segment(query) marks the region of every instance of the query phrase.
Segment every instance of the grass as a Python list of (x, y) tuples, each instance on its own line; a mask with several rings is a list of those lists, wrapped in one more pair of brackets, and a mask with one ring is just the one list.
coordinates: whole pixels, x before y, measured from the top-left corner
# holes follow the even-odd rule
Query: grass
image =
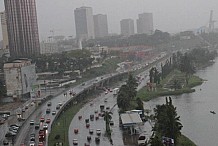
[(178, 142), (177, 146), (195, 146), (197, 145), (193, 143), (190, 139), (183, 135), (182, 135), (178, 138)]
[(171, 90), (162, 88), (164, 85), (165, 84), (170, 82), (174, 79), (176, 78), (180, 78), (180, 80), (185, 80), (185, 74), (180, 72), (181, 71), (175, 70), (171, 72), (166, 78), (162, 80), (160, 86), (159, 84), (156, 90), (157, 91), (147, 91), (147, 88), (145, 87), (138, 91), (137, 94), (137, 99), (138, 97), (145, 101), (148, 101), (154, 98), (161, 96), (178, 95), (180, 95), (184, 93), (190, 93), (195, 92), (195, 90), (191, 88), (194, 87), (203, 83), (203, 80), (197, 76), (193, 75), (190, 76), (189, 80), (189, 84), (180, 89), (175, 90)]
[[(82, 107), (85, 103), (83, 102), (84, 103), (79, 103), (76, 105), (72, 106), (63, 114), (57, 119), (53, 125), (51, 132), (49, 135), (48, 142), (48, 146), (53, 146), (58, 142), (62, 142), (64, 146), (69, 146), (68, 136), (68, 132), (69, 126), (72, 120), (75, 115)], [(60, 135), (60, 137), (59, 139), (55, 139), (56, 135)]]

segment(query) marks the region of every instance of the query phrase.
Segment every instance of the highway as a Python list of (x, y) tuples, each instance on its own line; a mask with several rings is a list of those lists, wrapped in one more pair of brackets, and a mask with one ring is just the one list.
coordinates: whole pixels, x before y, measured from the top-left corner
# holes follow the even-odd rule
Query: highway
[[(117, 98), (113, 94), (113, 92), (108, 92), (108, 95), (103, 92), (102, 94), (94, 99), (89, 103), (86, 104), (75, 116), (71, 122), (68, 132), (68, 137), (70, 146), (73, 146), (73, 139), (77, 139), (78, 141), (78, 145), (83, 145), (88, 144), (93, 145), (98, 145), (111, 146), (111, 144), (107, 137), (104, 136), (105, 131), (105, 123), (104, 118), (97, 115), (100, 113), (100, 105), (104, 105), (106, 110), (106, 107), (111, 107), (108, 111), (112, 112), (112, 120), (114, 124), (115, 125), (111, 126), (112, 132), (112, 136), (113, 144), (117, 146), (124, 146), (122, 131), (119, 126), (119, 116), (118, 112), (119, 108), (116, 104), (117, 102)], [(138, 86), (137, 91), (145, 86), (149, 79), (148, 75), (148, 71), (145, 71), (137, 75), (141, 77), (141, 81)], [(149, 137), (151, 134), (151, 130), (152, 130), (149, 122), (147, 122), (142, 126), (140, 128), (141, 132), (146, 132)], [(100, 143), (96, 144), (95, 139), (95, 137), (99, 137), (96, 134), (96, 129), (101, 129)], [(98, 121), (94, 118), (93, 122), (90, 119), (90, 115), (94, 115), (99, 117)], [(90, 127), (86, 128), (85, 118), (90, 120)], [(89, 133), (89, 129), (93, 129), (94, 133), (92, 134)], [(91, 136), (91, 141), (87, 141), (87, 136)], [(123, 83), (119, 83), (116, 87), (120, 87), (120, 86), (125, 83), (121, 82)], [(78, 129), (79, 131), (78, 133), (74, 133), (74, 129)], [(127, 144), (131, 143), (130, 140), (126, 140)], [(136, 141), (136, 140), (132, 140), (134, 146)], [(77, 118), (82, 115), (82, 119)], [(98, 111), (98, 113), (95, 112)], [(106, 100), (107, 102), (104, 101)]]
[[(60, 110), (56, 110), (56, 105), (57, 107), (58, 103), (62, 103), (63, 106), (68, 100), (69, 100), (74, 97), (69, 95), (69, 91), (72, 91), (76, 93), (76, 94), (83, 91), (86, 88), (93, 85), (93, 83), (97, 82), (93, 79), (86, 82), (85, 81), (85, 85), (83, 85), (81, 84), (73, 88), (69, 89), (66, 96), (65, 97), (63, 93), (55, 97), (54, 97), (49, 101), (48, 100), (46, 104), (42, 104), (39, 108), (34, 111), (26, 121), (25, 123), (21, 128), (18, 134), (14, 145), (16, 146), (20, 146), (22, 144), (29, 145), (30, 143), (30, 135), (31, 133), (35, 133), (36, 134), (35, 138), (36, 142), (37, 145), (38, 131), (40, 130), (35, 130), (35, 126), (34, 125), (30, 125), (30, 121), (33, 120), (34, 120), (35, 123), (40, 123), (40, 125), (41, 130), (42, 129), (45, 122), (41, 124), (39, 119), (43, 117), (46, 121), (47, 118), (51, 119), (51, 122), (54, 120), (55, 116), (51, 114), (53, 110), (54, 111), (56, 111), (56, 113)], [(116, 74), (110, 74), (102, 76), (103, 78), (104, 79), (114, 75)], [(51, 110), (51, 113), (48, 114), (46, 114), (46, 109), (48, 109), (48, 108)], [(49, 124), (48, 123), (48, 128), (47, 133), (51, 132), (50, 131), (50, 127), (51, 123)], [(52, 103), (52, 105), (48, 107), (47, 105), (48, 102), (50, 102)]]
[[(63, 93), (53, 98), (49, 101), (53, 103), (52, 104), (50, 107), (48, 107), (47, 104), (43, 104), (32, 113), (27, 119), (24, 124), (20, 129), (19, 134), (18, 132), (16, 140), (14, 144), (15, 146), (19, 146), (22, 144), (29, 145), (30, 143), (30, 135), (31, 133), (35, 133), (36, 134), (35, 139), (36, 139), (36, 143), (37, 145), (38, 134), (38, 130), (35, 130), (35, 126), (31, 126), (30, 123), (31, 120), (34, 120), (35, 123), (40, 123), (40, 128), (42, 128), (44, 124), (39, 122), (41, 117), (44, 117), (45, 119), (50, 118), (52, 123), (53, 119), (54, 121), (55, 116), (50, 113), (51, 114), (46, 114), (46, 108), (50, 108), (51, 112), (54, 111), (58, 112), (58, 110), (56, 110), (56, 106), (61, 102), (63, 105), (72, 98), (68, 93), (67, 96), (64, 96)], [(89, 87), (92, 86), (96, 79), (93, 79), (86, 82), (85, 81), (85, 85), (83, 85), (81, 84), (73, 88), (69, 89), (77, 94), (83, 91), (84, 89)], [(113, 76), (120, 73), (115, 73), (111, 74), (108, 74), (100, 77), (99, 78), (103, 77), (103, 79)], [(49, 125), (48, 123), (48, 128), (47, 133), (50, 133), (50, 128), (51, 122)], [(135, 66), (133, 66), (131, 70), (135, 70), (133, 69), (138, 68), (138, 64), (137, 67)]]

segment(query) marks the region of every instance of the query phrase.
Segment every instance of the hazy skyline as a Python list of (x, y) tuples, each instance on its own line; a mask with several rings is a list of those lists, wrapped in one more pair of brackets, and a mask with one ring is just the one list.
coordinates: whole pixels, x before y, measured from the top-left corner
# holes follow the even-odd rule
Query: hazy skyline
[[(154, 30), (157, 29), (164, 31), (171, 32), (176, 32), (194, 28), (198, 28), (205, 25), (209, 23), (209, 18), (210, 10), (214, 10), (214, 20), (218, 20), (218, 2), (217, 0), (212, 0), (208, 1), (202, 0), (185, 0), (163, 0), (155, 0), (151, 1), (147, 0), (36, 0), (39, 30), (40, 40), (45, 39), (50, 35), (51, 35), (50, 30), (54, 29), (54, 35), (62, 35), (71, 36), (75, 37), (75, 28), (74, 13), (74, 9), (83, 6), (88, 6), (93, 8), (93, 14), (106, 14), (108, 18), (108, 27), (109, 33), (120, 33), (120, 20), (128, 18), (134, 19), (135, 25), (137, 25), (135, 21), (138, 17), (138, 13), (148, 12), (153, 13), (154, 26)], [(4, 11), (4, 5), (3, 0), (0, 0), (0, 11)], [(0, 40), (2, 40), (2, 33), (0, 29)], [(215, 22), (215, 27), (217, 26)]]

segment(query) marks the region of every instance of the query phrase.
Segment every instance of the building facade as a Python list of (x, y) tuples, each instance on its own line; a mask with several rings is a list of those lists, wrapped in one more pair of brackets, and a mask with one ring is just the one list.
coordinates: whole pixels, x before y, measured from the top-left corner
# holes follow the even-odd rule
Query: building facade
[(26, 98), (30, 97), (34, 84), (35, 86), (36, 81), (36, 77), (35, 64), (31, 64), (31, 61), (26, 59), (22, 59), (20, 60), (16, 60), (10, 63), (5, 63), (4, 66), (4, 72), (6, 87), (7, 91), (7, 95), (15, 98), (19, 98), (26, 97)]
[(8, 41), (8, 35), (7, 26), (6, 19), (5, 10), (4, 12), (0, 12), (1, 22), (2, 29), (3, 43), (3, 49), (8, 49), (9, 44)]
[(76, 8), (74, 11), (75, 19), (76, 35), (77, 39), (93, 39), (95, 38), (94, 31), (94, 26), (93, 15), (92, 8), (90, 7), (79, 7), (81, 8)]
[(35, 0), (4, 0), (6, 16), (7, 20), (7, 26), (9, 43), (10, 55), (13, 57), (29, 57), (33, 55), (38, 55), (40, 52), (39, 36), (38, 31), (37, 17)]
[(138, 15), (139, 18), (137, 20), (137, 32), (138, 34), (142, 34), (144, 33), (149, 35), (153, 33), (153, 14), (151, 13), (143, 13)]
[(134, 20), (130, 19), (122, 19), (120, 22), (121, 31), (121, 35), (126, 36), (134, 35)]
[(94, 15), (94, 28), (95, 36), (96, 38), (100, 38), (103, 37), (108, 36), (108, 28), (107, 15), (99, 14), (98, 15)]

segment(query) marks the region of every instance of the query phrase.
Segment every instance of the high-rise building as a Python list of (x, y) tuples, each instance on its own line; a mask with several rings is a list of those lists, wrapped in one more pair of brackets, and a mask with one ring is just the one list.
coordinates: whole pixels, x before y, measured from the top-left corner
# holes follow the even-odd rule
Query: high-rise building
[(3, 41), (3, 49), (8, 49), (8, 44), (9, 46), (8, 41), (8, 34), (6, 20), (5, 12), (1, 12), (0, 14), (1, 20), (2, 31)]
[(121, 31), (121, 35), (125, 36), (129, 36), (134, 34), (134, 20), (130, 19), (123, 19), (120, 21)]
[(102, 37), (108, 36), (108, 28), (107, 15), (99, 14), (98, 15), (94, 15), (94, 27), (95, 37), (99, 38)]
[(10, 55), (13, 57), (29, 57), (33, 55), (38, 55), (40, 52), (39, 36), (38, 31), (37, 17), (35, 0), (4, 0), (6, 16), (8, 33), (9, 45)]
[(139, 18), (137, 20), (137, 33), (142, 34), (142, 33), (149, 34), (149, 35), (153, 33), (153, 14), (151, 13), (143, 13), (138, 15)]
[(76, 37), (79, 39), (90, 39), (95, 38), (94, 31), (94, 26), (93, 15), (92, 8), (90, 7), (79, 7), (81, 8), (76, 8), (74, 11), (75, 19), (76, 33)]

